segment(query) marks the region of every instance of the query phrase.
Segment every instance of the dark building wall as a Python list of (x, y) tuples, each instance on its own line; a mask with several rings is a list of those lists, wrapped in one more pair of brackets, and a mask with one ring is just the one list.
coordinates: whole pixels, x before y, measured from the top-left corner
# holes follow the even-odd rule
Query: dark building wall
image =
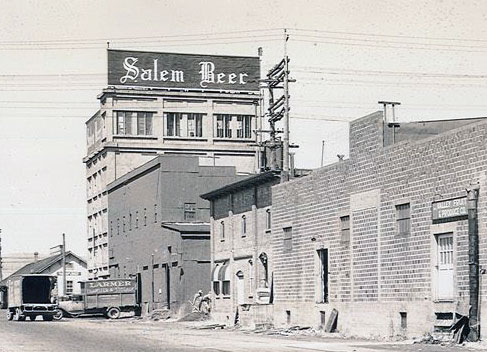
[[(155, 308), (167, 305), (167, 277), (170, 276), (170, 298), (171, 308), (175, 308), (189, 299), (200, 289), (208, 290), (210, 281), (210, 254), (209, 233), (204, 237), (182, 239), (180, 232), (162, 227), (162, 223), (177, 222), (209, 223), (209, 202), (199, 198), (199, 194), (237, 180), (234, 167), (199, 167), (197, 157), (160, 156), (109, 185), (108, 190), (109, 253), (110, 277), (127, 277), (141, 272), (142, 284), (142, 301), (150, 306), (153, 297)], [(194, 215), (191, 219), (185, 219), (184, 208), (185, 203), (195, 204)], [(195, 281), (195, 276), (201, 279)]]
[[(383, 148), (382, 114), (373, 114), (352, 122), (350, 128), (350, 159), (316, 170), (312, 175), (273, 187), (273, 245), (275, 288), (275, 315), (277, 323), (284, 323), (286, 309), (292, 313), (292, 324), (319, 324), (320, 310), (328, 314), (333, 307), (340, 311), (339, 328), (354, 334), (419, 334), (432, 330), (435, 311), (452, 311), (468, 302), (468, 227), (465, 219), (439, 224), (432, 224), (432, 202), (466, 195), (465, 188), (480, 183), (479, 212), (480, 264), (486, 266), (487, 236), (487, 185), (486, 181), (487, 159), (487, 122), (483, 120), (419, 141), (405, 141)], [(436, 235), (447, 232), (454, 233), (454, 296), (449, 305), (440, 302), (435, 292)], [(320, 247), (329, 249), (329, 304), (317, 304), (317, 251)], [(411, 227), (409, 236), (398, 233), (396, 205), (410, 203)], [(350, 240), (344, 242), (340, 229), (341, 216), (350, 216)], [(285, 249), (283, 227), (292, 227), (292, 250)], [(408, 313), (409, 331), (400, 331), (400, 311)], [(484, 279), (482, 293), (487, 289)], [(371, 321), (370, 316), (382, 317)]]

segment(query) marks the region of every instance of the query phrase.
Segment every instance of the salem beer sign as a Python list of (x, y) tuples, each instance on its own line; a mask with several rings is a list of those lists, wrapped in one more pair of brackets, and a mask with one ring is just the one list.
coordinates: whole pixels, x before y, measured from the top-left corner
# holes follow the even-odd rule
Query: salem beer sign
[(130, 51), (108, 50), (108, 85), (119, 86), (136, 86), (162, 88), (195, 89), (206, 90), (226, 90), (259, 91), (258, 83), (260, 76), (260, 63), (258, 57), (223, 56), (165, 53)]

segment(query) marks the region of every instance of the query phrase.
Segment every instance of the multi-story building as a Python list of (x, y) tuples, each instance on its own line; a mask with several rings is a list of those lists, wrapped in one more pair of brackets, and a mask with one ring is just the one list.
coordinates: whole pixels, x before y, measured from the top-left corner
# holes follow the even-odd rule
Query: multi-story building
[(271, 187), (280, 182), (280, 172), (268, 171), (225, 186), (202, 195), (202, 199), (208, 199), (211, 203), (211, 247), (213, 303), (212, 317), (220, 321), (229, 323), (240, 322), (244, 324), (254, 319), (248, 315), (260, 315), (264, 321), (271, 314), (268, 306), (272, 301), (271, 293), (272, 289), (271, 226)]
[(170, 308), (174, 313), (186, 311), (195, 294), (201, 289), (205, 294), (210, 290), (210, 205), (208, 201), (201, 199), (199, 195), (212, 189), (234, 182), (243, 176), (236, 176), (235, 167), (223, 166), (200, 166), (197, 157), (161, 155), (119, 178), (108, 185), (109, 263), (110, 278), (131, 277), (139, 277), (142, 303), (144, 312), (157, 308)]
[[(487, 261), (487, 118), (395, 124), (385, 123), (380, 112), (352, 121), (350, 127), (350, 158), (316, 170), (311, 175), (274, 186), (272, 190), (272, 252), (274, 276), (274, 325), (322, 326), (332, 317), (337, 318), (337, 330), (350, 335), (393, 337), (398, 335), (417, 336), (450, 326), (460, 315), (470, 316), (472, 327), (477, 330), (476, 318), (481, 311), (480, 326), (487, 323), (487, 308), (485, 271), (474, 267), (478, 263), (485, 268)], [(478, 242), (480, 256), (474, 252)]]
[(261, 128), (258, 116), (260, 97), (258, 83), (260, 76), (260, 63), (258, 57), (242, 57), (175, 54), (108, 50), (108, 86), (98, 97), (101, 107), (87, 122), (87, 154), (84, 160), (86, 167), (87, 191), (88, 271), (90, 279), (109, 277), (108, 262), (108, 234), (106, 185), (153, 158), (158, 154), (187, 155), (199, 156), (200, 165), (235, 166), (239, 174), (250, 174), (255, 172), (259, 166), (256, 131)]

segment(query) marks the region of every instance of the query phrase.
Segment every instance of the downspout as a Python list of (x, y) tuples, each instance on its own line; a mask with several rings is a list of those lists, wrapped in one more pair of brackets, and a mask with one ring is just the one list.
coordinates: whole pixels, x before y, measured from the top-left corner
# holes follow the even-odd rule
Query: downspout
[(469, 323), (470, 331), (468, 337), (470, 341), (478, 341), (480, 334), (479, 309), (479, 247), (478, 224), (478, 204), (479, 186), (477, 185), (467, 190), (468, 229), (469, 249), (468, 247), (469, 261), (469, 302), (470, 306), (469, 315)]

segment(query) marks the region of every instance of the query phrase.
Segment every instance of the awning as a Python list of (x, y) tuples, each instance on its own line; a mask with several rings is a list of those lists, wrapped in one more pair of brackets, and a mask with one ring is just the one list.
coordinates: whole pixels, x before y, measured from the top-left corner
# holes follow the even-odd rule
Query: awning
[(212, 271), (212, 276), (211, 274), (212, 280), (213, 281), (219, 281), (219, 274), (220, 270), (222, 267), (222, 265), (218, 264), (216, 264)]
[(218, 275), (218, 279), (221, 281), (230, 281), (230, 276), (228, 272), (228, 268), (229, 262), (225, 262), (219, 271)]

